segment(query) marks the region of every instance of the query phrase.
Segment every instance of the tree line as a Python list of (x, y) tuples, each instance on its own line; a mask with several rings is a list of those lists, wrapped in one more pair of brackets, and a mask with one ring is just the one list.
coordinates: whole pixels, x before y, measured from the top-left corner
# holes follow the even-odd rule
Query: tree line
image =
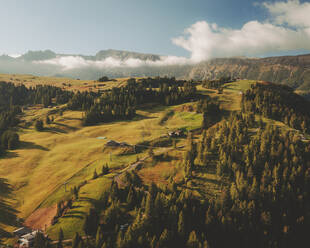
[(252, 85), (250, 90), (246, 91), (242, 98), (242, 110), (247, 112), (260, 114), (268, 118), (269, 118), (284, 122), (287, 125), (291, 127), (296, 129), (301, 130), (306, 133), (310, 132), (309, 124), (310, 126), (310, 102), (303, 97), (297, 94), (295, 94), (293, 89), (287, 86), (282, 85), (270, 84), (272, 83), (265, 84), (257, 83), (254, 85)]
[(202, 85), (204, 88), (211, 89), (217, 89), (222, 88), (222, 87), (225, 83), (229, 83), (234, 81), (235, 80), (230, 77), (222, 77), (218, 79), (208, 80), (206, 79), (202, 81)]
[(111, 91), (104, 92), (99, 98), (95, 93), (81, 93), (74, 96), (68, 104), (68, 109), (79, 109), (85, 111), (85, 116), (83, 121), (84, 125), (89, 125), (96, 124), (100, 122), (109, 122), (117, 120), (129, 120), (133, 118), (137, 107), (147, 103), (156, 103), (166, 105), (170, 105), (179, 104), (190, 100), (196, 98), (196, 88), (192, 83), (188, 82), (184, 83), (183, 87), (173, 86), (169, 87), (169, 84), (160, 84), (159, 89), (149, 88), (143, 84), (138, 82), (134, 79), (129, 79), (126, 86), (118, 88), (114, 87)]
[(18, 115), (22, 114), (22, 108), (29, 105), (38, 104), (42, 104), (46, 107), (52, 104), (63, 104), (68, 102), (71, 97), (72, 97), (73, 93), (66, 91), (64, 91), (60, 88), (52, 86), (39, 85), (35, 87), (28, 88), (23, 85), (15, 85), (12, 83), (0, 82), (0, 151), (0, 155), (4, 153), (6, 149), (14, 149), (18, 147), (19, 143), (19, 137), (14, 128), (19, 124), (19, 120)]

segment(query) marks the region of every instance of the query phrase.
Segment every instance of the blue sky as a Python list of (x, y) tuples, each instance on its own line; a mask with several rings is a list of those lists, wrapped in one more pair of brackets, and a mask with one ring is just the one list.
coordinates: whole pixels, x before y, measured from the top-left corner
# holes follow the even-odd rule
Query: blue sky
[[(191, 57), (195, 53), (193, 47), (186, 49), (186, 43), (171, 42), (173, 38), (184, 36), (184, 30), (199, 22), (204, 22), (210, 25), (215, 23), (219, 27), (236, 30), (240, 29), (247, 23), (253, 21), (264, 23), (270, 19), (270, 11), (261, 5), (265, 1), (243, 0), (155, 0), (84, 0), (33, 0), (29, 1), (23, 0), (0, 0), (1, 7), (0, 24), (1, 35), (0, 44), (0, 53), (13, 54), (19, 54), (31, 50), (37, 50), (50, 49), (60, 53), (87, 54), (94, 54), (101, 49), (117, 49), (159, 54)], [(290, 45), (289, 49), (292, 53), (309, 50), (302, 43), (295, 48)], [(277, 52), (262, 49), (259, 55), (285, 53), (283, 49)], [(252, 49), (248, 55), (246, 50), (239, 52), (250, 56)], [(296, 1), (301, 5), (310, 1)], [(206, 26), (200, 25), (197, 30), (204, 29)], [(212, 56), (224, 56), (220, 53), (216, 53)], [(267, 1), (271, 4), (276, 1)], [(276, 25), (287, 25), (284, 23)], [(194, 36), (191, 32), (190, 36)]]

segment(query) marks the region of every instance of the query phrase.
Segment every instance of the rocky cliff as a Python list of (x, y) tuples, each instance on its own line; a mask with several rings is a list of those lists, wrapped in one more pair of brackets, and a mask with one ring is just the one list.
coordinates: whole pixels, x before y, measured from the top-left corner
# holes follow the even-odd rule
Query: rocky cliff
[(307, 55), (272, 57), (256, 59), (246, 58), (230, 58), (214, 59), (207, 62), (203, 62), (194, 66), (188, 75), (189, 78), (200, 79), (211, 79), (223, 76), (231, 76), (235, 78), (261, 80), (285, 84), (300, 90), (310, 90), (310, 54)]

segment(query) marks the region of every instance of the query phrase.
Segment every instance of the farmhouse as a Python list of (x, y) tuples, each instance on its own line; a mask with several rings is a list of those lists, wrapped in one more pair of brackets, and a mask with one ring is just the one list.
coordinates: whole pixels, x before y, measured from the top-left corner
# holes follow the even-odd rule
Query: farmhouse
[(32, 232), (32, 230), (30, 228), (26, 227), (22, 227), (18, 229), (14, 231), (13, 230), (13, 235), (19, 237), (23, 236), (24, 235)]
[(35, 237), (38, 232), (41, 232), (38, 230), (34, 230), (36, 231), (31, 232), (20, 237), (19, 241), (18, 239), (19, 248), (28, 248), (33, 246)]
[(168, 133), (168, 136), (173, 137), (180, 137), (184, 136), (184, 134), (183, 130), (179, 130), (181, 129), (173, 131), (172, 131)]

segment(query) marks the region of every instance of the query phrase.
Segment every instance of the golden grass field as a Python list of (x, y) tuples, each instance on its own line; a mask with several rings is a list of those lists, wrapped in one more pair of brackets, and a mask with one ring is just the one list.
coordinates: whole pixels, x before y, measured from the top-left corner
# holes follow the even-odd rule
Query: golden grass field
[[(75, 232), (82, 230), (83, 216), (91, 206), (90, 199), (98, 200), (103, 192), (108, 189), (113, 177), (113, 172), (125, 168), (129, 164), (144, 156), (147, 152), (131, 155), (122, 155), (118, 149), (104, 149), (104, 145), (108, 139), (135, 145), (143, 140), (153, 140), (167, 134), (169, 130), (184, 128), (188, 130), (200, 128), (203, 116), (194, 112), (183, 111), (185, 105), (195, 105), (195, 102), (181, 105), (169, 107), (160, 106), (154, 107), (145, 106), (137, 111), (137, 116), (134, 120), (117, 122), (87, 127), (81, 125), (82, 112), (76, 111), (65, 111), (62, 116), (55, 114), (49, 115), (54, 117), (54, 122), (46, 127), (43, 132), (36, 132), (34, 127), (22, 124), (19, 130), (21, 145), (19, 149), (9, 152), (7, 156), (0, 160), (0, 176), (8, 179), (15, 189), (15, 199), (14, 204), (19, 212), (19, 216), (26, 220), (30, 217), (33, 222), (35, 218), (34, 213), (45, 212), (54, 213), (56, 204), (61, 200), (65, 200), (71, 197), (70, 189), (87, 179), (87, 183), (79, 190), (82, 198), (74, 204), (75, 208), (66, 213), (67, 217), (61, 219), (59, 223), (47, 229), (52, 238), (56, 238), (60, 227), (64, 230), (65, 238), (71, 238)], [(172, 176), (177, 180), (181, 177), (179, 164), (183, 156), (183, 151), (169, 150), (168, 154), (174, 158), (168, 162), (160, 162), (152, 166), (147, 166), (138, 172), (145, 183), (153, 182), (163, 184)], [(241, 91), (246, 90), (253, 81), (241, 81), (227, 85), (222, 95), (218, 95), (215, 90), (206, 90), (199, 86), (198, 89), (201, 93), (206, 94), (219, 98), (223, 109), (230, 111), (240, 110)], [(62, 83), (72, 83), (70, 90), (80, 89), (86, 84), (94, 84), (98, 82), (56, 78), (35, 77), (28, 75), (5, 75), (0, 75), (0, 81), (10, 81), (16, 83), (22, 83), (28, 86), (39, 84), (49, 84), (61, 87)], [(189, 189), (196, 190), (198, 194), (212, 194), (209, 192), (219, 190), (218, 183), (213, 172), (204, 171), (199, 174), (200, 180), (196, 181), (196, 185), (189, 185)], [(32, 123), (39, 118), (44, 119), (51, 109), (38, 107), (32, 107), (25, 110), (22, 119), (27, 123)], [(94, 170), (100, 173), (104, 164), (108, 164), (112, 171), (109, 175), (92, 180)], [(168, 110), (173, 110), (174, 114), (162, 125), (158, 122)], [(112, 83), (119, 87), (127, 80), (120, 79)], [(200, 183), (205, 184), (206, 192), (198, 192)], [(177, 145), (184, 145), (186, 141), (182, 140)], [(67, 185), (67, 192), (64, 186), (65, 181)], [(47, 221), (42, 219), (42, 224)]]
[(26, 75), (14, 74), (0, 74), (0, 81), (9, 82), (16, 84), (23, 84), (27, 87), (33, 87), (37, 85), (50, 85), (59, 87), (65, 90), (78, 91), (94, 91), (111, 89), (113, 87), (119, 87), (125, 85), (128, 79), (129, 78), (123, 78), (115, 79), (115, 81), (101, 82), (94, 80), (82, 80), (69, 78), (55, 77), (50, 77), (36, 76), (25, 74)]

